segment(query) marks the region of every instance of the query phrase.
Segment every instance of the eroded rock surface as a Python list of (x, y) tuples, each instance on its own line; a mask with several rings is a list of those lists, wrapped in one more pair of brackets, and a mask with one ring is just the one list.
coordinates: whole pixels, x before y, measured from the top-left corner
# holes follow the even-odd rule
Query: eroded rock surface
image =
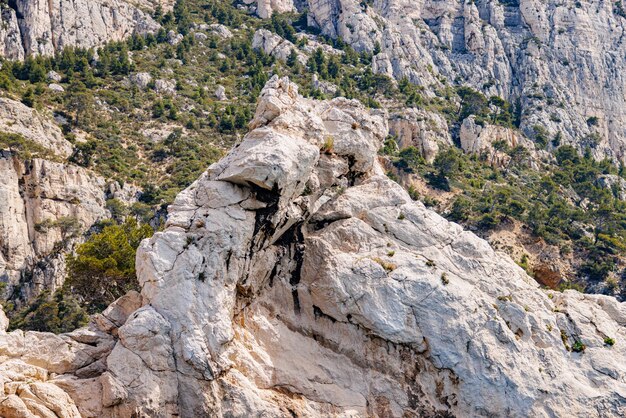
[(97, 221), (110, 216), (105, 207), (105, 180), (82, 167), (37, 158), (25, 161), (5, 151), (0, 152), (0, 279), (9, 286), (4, 291), (20, 299), (28, 300), (42, 290), (47, 289), (53, 291), (64, 282), (65, 274), (65, 251), (71, 242), (79, 238)]
[[(387, 134), (386, 115), (345, 99), (314, 101), (300, 97), (294, 84), (274, 76), (263, 91), (250, 131), (237, 146), (177, 197), (164, 230), (142, 244), (136, 258), (142, 293), (130, 293), (93, 320), (91, 327), (64, 336), (16, 331), (0, 337), (0, 376), (22, 386), (16, 359), (58, 375), (43, 382), (63, 388), (83, 416), (294, 416), (594, 416), (624, 416), (626, 389), (626, 306), (607, 296), (546, 292), (507, 256), (494, 252), (485, 241), (411, 200), (403, 189), (384, 175), (375, 155)], [(19, 416), (22, 405), (5, 382), (3, 406), (8, 416)]]
[(142, 33), (155, 32), (160, 27), (147, 13), (159, 4), (166, 11), (172, 8), (174, 0), (139, 0), (135, 1), (115, 0), (74, 0), (70, 1), (54, 0), (16, 0), (0, 7), (0, 55), (12, 59), (21, 59), (28, 55), (52, 55), (66, 47), (73, 46), (84, 48), (98, 46), (108, 41), (118, 41), (126, 38), (134, 33)]
[[(378, 2), (364, 2), (357, 0), (307, 0), (302, 9), (306, 9), (309, 25), (332, 37), (340, 37), (359, 51), (379, 52), (373, 59), (373, 70), (399, 79), (405, 77), (424, 88), (426, 94), (433, 96), (437, 90), (443, 87), (442, 78), (449, 83), (470, 85), (489, 96), (496, 95), (520, 104), (521, 130), (532, 137), (535, 124), (545, 127), (551, 139), (560, 132), (563, 143), (570, 143), (582, 150), (591, 145), (593, 155), (599, 159), (606, 157), (624, 160), (626, 140), (624, 79), (626, 45), (622, 40), (626, 24), (623, 5), (613, 2), (545, 1), (531, 0), (509, 1), (485, 0), (469, 2), (394, 0)], [(589, 118), (596, 118), (597, 123), (589, 124)]]
[(51, 118), (41, 114), (37, 111), (17, 101), (6, 98), (0, 98), (0, 132), (20, 135), (24, 138), (37, 144), (48, 150), (52, 153), (62, 157), (68, 157), (72, 152), (72, 145), (67, 141), (58, 125), (53, 122)]

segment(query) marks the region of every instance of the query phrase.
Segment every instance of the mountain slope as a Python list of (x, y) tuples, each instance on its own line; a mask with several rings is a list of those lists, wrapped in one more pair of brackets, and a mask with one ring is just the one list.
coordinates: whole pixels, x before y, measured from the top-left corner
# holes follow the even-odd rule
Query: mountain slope
[[(142, 244), (137, 259), (142, 294), (130, 293), (94, 319), (90, 329), (60, 336), (17, 331), (2, 337), (0, 374), (19, 390), (0, 401), (1, 413), (11, 417), (24, 408), (79, 411), (83, 416), (172, 416), (287, 416), (449, 416), (619, 416), (624, 414), (626, 306), (609, 297), (544, 291), (506, 256), (494, 252), (486, 242), (411, 200), (403, 189), (383, 175), (375, 154), (387, 132), (384, 114), (348, 100), (316, 101), (302, 98), (289, 80), (273, 77), (262, 93), (250, 131), (236, 147), (175, 199), (166, 228)], [(61, 388), (71, 397), (27, 397), (28, 393), (54, 392)]]
[[(448, 84), (463, 84), (470, 85), (488, 96), (499, 96), (517, 105), (521, 128), (530, 138), (547, 133), (549, 149), (555, 148), (564, 143), (572, 144), (582, 150), (589, 146), (597, 159), (610, 158), (624, 162), (626, 138), (624, 90), (625, 48), (623, 38), (626, 27), (626, 15), (621, 2), (582, 2), (570, 0), (564, 2), (527, 0), (513, 1), (483, 0), (468, 2), (456, 2), (397, 0), (379, 1), (335, 0), (310, 0), (294, 4), (306, 11), (308, 24), (332, 38), (339, 38), (359, 51), (374, 52), (373, 71), (400, 79), (405, 78), (421, 87), (424, 97), (442, 96)], [(285, 11), (288, 7), (277, 5), (276, 12)], [(561, 142), (553, 145), (549, 142), (557, 136)]]

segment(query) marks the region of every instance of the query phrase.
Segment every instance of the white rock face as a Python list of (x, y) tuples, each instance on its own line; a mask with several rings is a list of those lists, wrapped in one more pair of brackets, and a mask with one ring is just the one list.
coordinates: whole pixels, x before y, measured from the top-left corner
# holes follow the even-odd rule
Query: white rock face
[(504, 166), (511, 158), (504, 152), (505, 148), (511, 149), (520, 146), (528, 150), (534, 161), (538, 160), (541, 155), (547, 156), (547, 153), (535, 149), (534, 143), (525, 137), (518, 131), (509, 128), (487, 124), (477, 124), (474, 116), (470, 116), (464, 120), (461, 126), (459, 135), (461, 146), (464, 152), (472, 154), (486, 154), (489, 160), (493, 165), (500, 166)]
[(25, 138), (38, 144), (56, 154), (62, 157), (68, 157), (72, 152), (72, 145), (65, 139), (61, 130), (50, 118), (40, 114), (35, 110), (25, 105), (20, 102), (5, 98), (0, 98), (0, 131), (14, 134), (18, 134)]
[(293, 43), (266, 29), (258, 29), (254, 35), (252, 45), (253, 49), (262, 51), (269, 55), (271, 55), (280, 60), (286, 61), (293, 50), (296, 52), (298, 61), (302, 64), (306, 64), (308, 57), (300, 51)]
[(221, 85), (218, 85), (214, 93), (215, 96), (218, 100), (223, 101), (228, 100), (228, 98), (226, 94), (225, 87)]
[[(69, 1), (55, 0), (15, 0), (14, 4), (15, 10), (7, 7), (1, 11), (2, 18), (0, 23), (0, 55), (10, 59), (22, 59), (28, 55), (51, 55), (69, 46), (91, 48), (112, 40), (121, 40), (135, 33), (155, 32), (160, 27), (148, 14), (139, 9), (137, 5), (123, 0), (73, 0)], [(171, 9), (174, 2), (170, 0), (160, 2), (148, 0), (138, 2), (142, 9), (152, 9), (145, 6), (160, 3), (165, 6), (165, 10)]]
[[(373, 60), (373, 71), (399, 78), (405, 77), (424, 88), (427, 95), (442, 86), (439, 78), (443, 77), (450, 83), (470, 85), (489, 96), (496, 95), (521, 104), (521, 129), (531, 136), (535, 125), (544, 126), (552, 139), (560, 131), (563, 143), (573, 144), (582, 150), (592, 143), (594, 157), (626, 160), (626, 99), (624, 77), (626, 66), (626, 44), (621, 40), (626, 24), (614, 2), (544, 1), (539, 0), (460, 2), (397, 0), (362, 2), (358, 0), (307, 0), (308, 22), (327, 35), (341, 38), (358, 50), (374, 51), (378, 42), (381, 51)], [(598, 124), (590, 126), (586, 121), (591, 117), (598, 117)], [(597, 134), (601, 140), (597, 144), (588, 138)]]
[(220, 24), (210, 24), (212, 25), (208, 25), (208, 29), (219, 36), (224, 39), (228, 39), (233, 37), (233, 35), (231, 31), (225, 26)]
[(20, 60), (24, 59), (24, 50), (17, 18), (16, 11), (7, 7), (0, 6), (0, 56), (14, 60)]
[(147, 89), (152, 80), (152, 76), (148, 73), (144, 72), (140, 72), (138, 73), (134, 73), (129, 76), (129, 80), (132, 85), (136, 86), (140, 89), (144, 90)]
[(256, 3), (256, 13), (259, 17), (264, 18), (269, 18), (275, 13), (281, 13), (292, 12), (296, 10), (293, 0), (244, 0), (244, 3), (251, 4)]
[(165, 95), (174, 95), (176, 92), (176, 84), (175, 80), (159, 79), (155, 81), (155, 86), (154, 88), (157, 93)]
[[(13, 286), (17, 286), (23, 273), (27, 271), (31, 272), (32, 279), (21, 284), (19, 299), (28, 300), (44, 289), (54, 290), (62, 285), (65, 277), (64, 264), (64, 253), (57, 250), (67, 248), (97, 221), (109, 216), (105, 206), (104, 180), (81, 167), (39, 159), (26, 162), (18, 159), (6, 151), (0, 154), (0, 249), (0, 279), (9, 285), (7, 291), (10, 295)], [(61, 219), (75, 219), (75, 224), (64, 228), (55, 223)], [(37, 261), (47, 258), (45, 267), (38, 266)]]
[[(124, 416), (346, 416), (624, 416), (626, 387), (626, 305), (606, 296), (545, 292), (508, 257), (493, 251), (486, 242), (411, 200), (402, 187), (385, 177), (375, 155), (387, 133), (386, 115), (345, 99), (318, 101), (301, 98), (289, 80), (273, 77), (263, 91), (251, 128), (240, 144), (175, 199), (165, 230), (142, 243), (136, 259), (142, 295), (132, 292), (113, 304), (86, 329), (62, 336), (18, 331), (0, 336), (0, 377), (20, 382), (16, 360), (58, 374), (49, 382), (65, 390), (83, 416), (115, 417)], [(5, 384), (4, 402), (9, 414), (17, 415), (22, 407)]]

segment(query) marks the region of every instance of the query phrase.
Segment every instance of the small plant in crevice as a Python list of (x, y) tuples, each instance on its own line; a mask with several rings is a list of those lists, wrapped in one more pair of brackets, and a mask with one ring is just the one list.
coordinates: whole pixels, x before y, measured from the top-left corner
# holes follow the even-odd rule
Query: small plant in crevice
[(571, 348), (573, 352), (584, 352), (586, 348), (586, 345), (581, 342), (580, 340), (576, 340), (574, 344), (573, 344)]
[(571, 351), (571, 348), (568, 343), (568, 337), (565, 331), (561, 329), (560, 333), (561, 339), (565, 348), (567, 351)]
[(604, 344), (607, 346), (611, 346), (615, 345), (615, 339), (614, 339), (610, 337), (605, 337), (604, 340)]
[(372, 258), (372, 260), (379, 264), (387, 273), (391, 272), (397, 268), (397, 267), (394, 263), (388, 262), (378, 257), (374, 257), (376, 258)]
[(448, 285), (450, 281), (449, 280), (446, 273), (445, 272), (441, 274), (441, 281), (443, 285)]
[(325, 139), (323, 145), (322, 143), (321, 151), (326, 154), (332, 154), (334, 149), (334, 138), (331, 136), (327, 136)]

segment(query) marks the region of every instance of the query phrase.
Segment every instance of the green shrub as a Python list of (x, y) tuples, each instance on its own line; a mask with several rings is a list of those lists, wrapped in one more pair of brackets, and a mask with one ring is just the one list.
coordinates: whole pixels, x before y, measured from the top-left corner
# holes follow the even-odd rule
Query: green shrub
[(66, 284), (80, 301), (89, 313), (99, 312), (115, 300), (130, 290), (137, 290), (138, 284), (135, 273), (135, 253), (137, 248), (142, 240), (152, 235), (153, 231), (148, 225), (139, 225), (136, 220), (129, 218), (121, 225), (106, 226), (100, 233), (93, 234), (85, 243), (78, 246), (76, 254), (68, 258), (68, 276)]

